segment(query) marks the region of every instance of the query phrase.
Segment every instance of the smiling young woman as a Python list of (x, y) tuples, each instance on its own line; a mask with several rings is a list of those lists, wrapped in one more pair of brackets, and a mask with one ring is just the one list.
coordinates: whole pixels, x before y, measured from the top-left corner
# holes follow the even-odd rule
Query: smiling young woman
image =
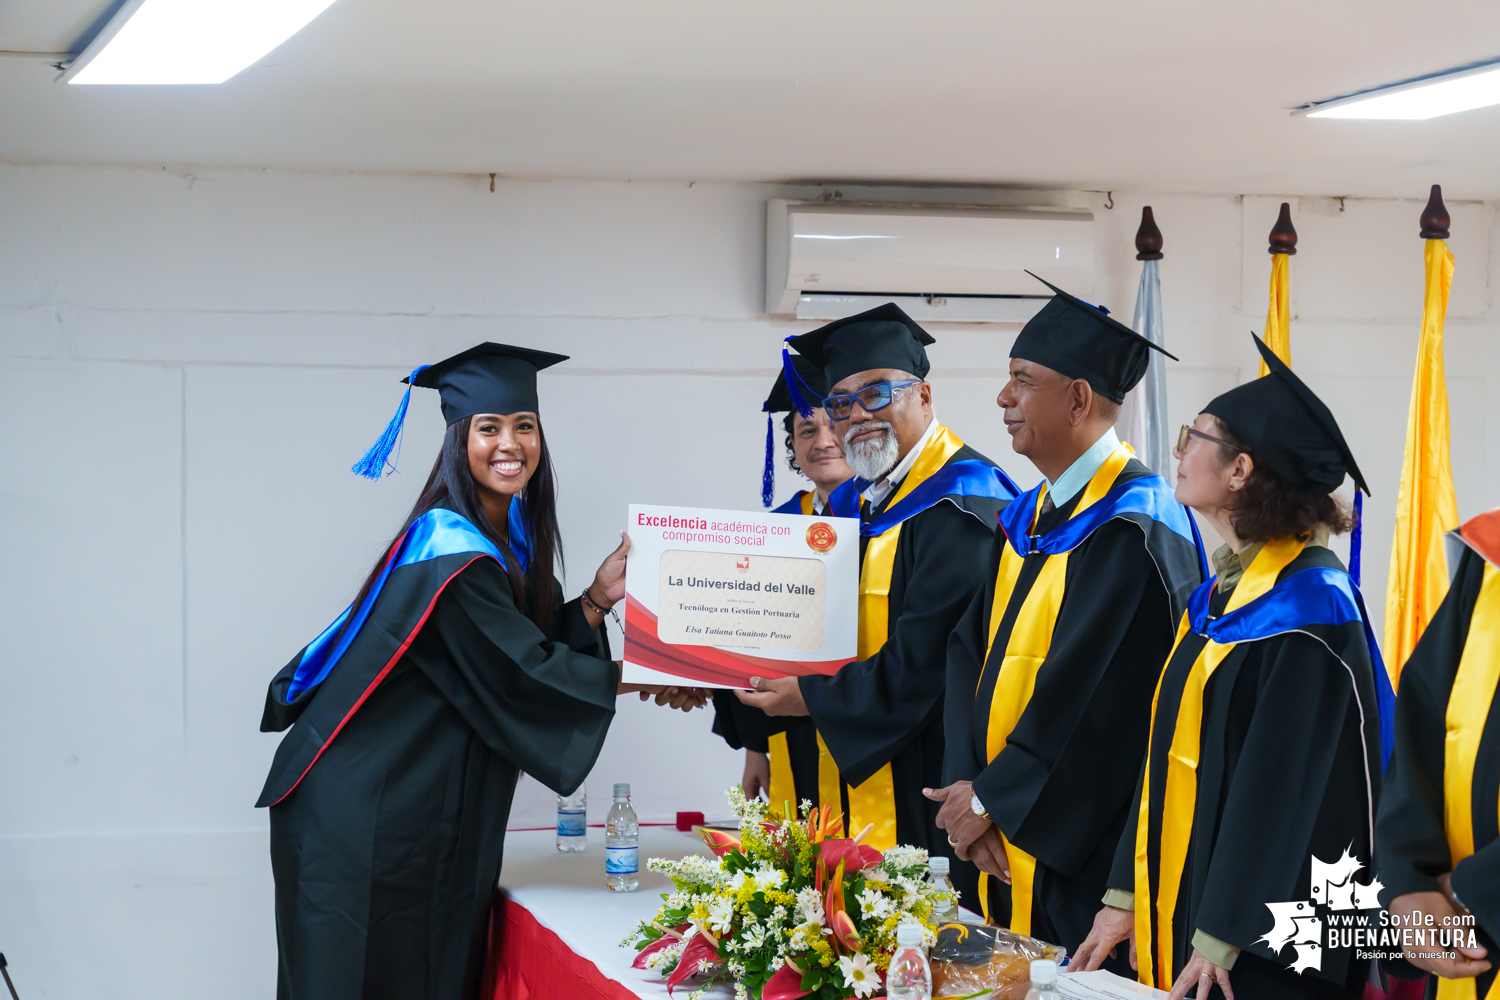
[[(581, 596), (564, 604), (554, 573), (561, 560), (554, 473), (538, 411), (536, 373), (565, 357), (497, 344), (484, 344), (409, 376), (408, 384), (438, 389), (448, 423), (439, 456), (400, 531), (371, 570), (350, 608), (278, 673), (268, 691), (262, 730), (292, 730), (281, 742), (258, 806), (269, 806), (279, 952), (279, 997), (342, 1000), (453, 998), (475, 995), (512, 797), (521, 770), (563, 795), (576, 790), (595, 763), (612, 718), (622, 686), (600, 622), (623, 594), (626, 539), (605, 559)], [(400, 433), (406, 400), (360, 470), (378, 477)], [(658, 702), (688, 708), (707, 700), (702, 692), (658, 691)]]

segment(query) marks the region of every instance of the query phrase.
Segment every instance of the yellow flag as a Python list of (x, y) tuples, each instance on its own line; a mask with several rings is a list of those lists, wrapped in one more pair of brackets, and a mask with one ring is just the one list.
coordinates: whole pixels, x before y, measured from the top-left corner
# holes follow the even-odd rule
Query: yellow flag
[(1459, 525), (1449, 452), (1449, 411), (1444, 369), (1443, 332), (1455, 261), (1443, 240), (1429, 239), (1425, 246), (1426, 286), (1420, 341), (1411, 399), (1385, 606), (1384, 655), (1393, 687), (1398, 687), (1400, 670), (1448, 590), (1448, 578), (1442, 535)]
[[(1291, 367), (1289, 331), (1290, 323), (1289, 300), (1289, 259), (1287, 254), (1272, 254), (1273, 265), (1270, 285), (1268, 314), (1262, 339), (1283, 362)], [(1268, 375), (1268, 368), (1262, 359), (1259, 368), (1259, 376)]]

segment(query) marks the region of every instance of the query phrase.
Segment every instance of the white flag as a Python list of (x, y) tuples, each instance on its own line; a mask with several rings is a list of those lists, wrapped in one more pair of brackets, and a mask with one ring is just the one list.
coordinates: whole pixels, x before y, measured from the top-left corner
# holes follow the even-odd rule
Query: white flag
[[(1167, 421), (1167, 399), (1164, 368), (1165, 358), (1156, 351), (1148, 351), (1148, 368), (1141, 382), (1127, 395), (1119, 420), (1123, 438), (1135, 448), (1140, 461), (1154, 472), (1165, 475), (1171, 468), (1171, 447)], [(1158, 346), (1164, 347), (1158, 260), (1144, 261), (1135, 309), (1133, 329)]]

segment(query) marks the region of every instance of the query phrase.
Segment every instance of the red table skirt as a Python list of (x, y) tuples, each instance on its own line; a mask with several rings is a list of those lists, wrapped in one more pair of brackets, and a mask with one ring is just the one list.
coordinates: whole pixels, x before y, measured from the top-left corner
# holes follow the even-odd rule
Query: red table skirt
[(604, 976), (593, 963), (575, 953), (552, 931), (542, 926), (526, 908), (509, 900), (503, 893), (497, 893), (490, 920), (488, 949), (481, 996), (486, 1000), (638, 1000), (637, 995), (619, 983)]

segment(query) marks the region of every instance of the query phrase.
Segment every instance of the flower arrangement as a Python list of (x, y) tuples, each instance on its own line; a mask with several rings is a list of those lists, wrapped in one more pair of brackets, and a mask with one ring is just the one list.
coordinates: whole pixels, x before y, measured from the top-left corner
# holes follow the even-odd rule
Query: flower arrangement
[(851, 838), (845, 836), (839, 811), (805, 802), (794, 812), (789, 802), (780, 813), (758, 800), (746, 800), (737, 785), (728, 791), (729, 805), (739, 820), (739, 838), (709, 830), (702, 834), (717, 858), (692, 855), (679, 860), (649, 859), (648, 868), (669, 875), (675, 886), (654, 918), (639, 925), (623, 943), (639, 950), (634, 967), (665, 973), (669, 992), (691, 976), (701, 983), (688, 1000), (700, 1000), (713, 983), (733, 982), (737, 1000), (770, 1000), (867, 998), (880, 990), (895, 947), (896, 927), (904, 922), (923, 925), (926, 945), (935, 942), (934, 912), (942, 913), (953, 901), (953, 893), (924, 880), (928, 852), (898, 845), (883, 853), (860, 843), (870, 828)]

